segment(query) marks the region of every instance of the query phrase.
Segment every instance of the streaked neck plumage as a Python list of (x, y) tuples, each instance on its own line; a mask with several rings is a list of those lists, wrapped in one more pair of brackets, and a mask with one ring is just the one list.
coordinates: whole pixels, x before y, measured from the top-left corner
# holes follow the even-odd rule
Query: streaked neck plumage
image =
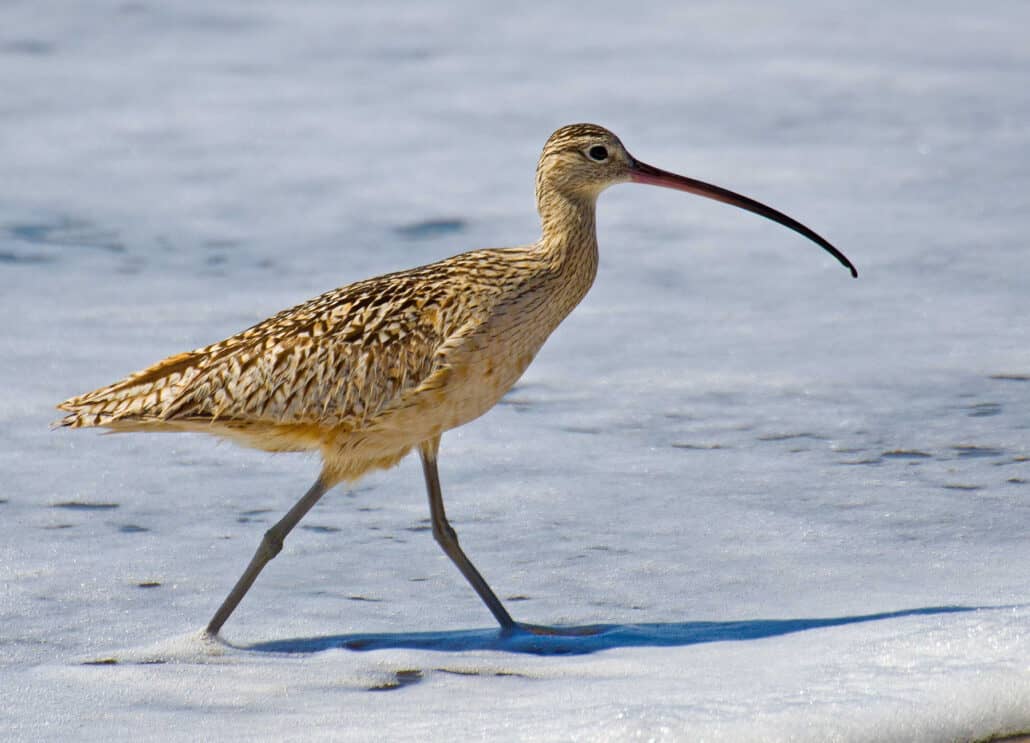
[(546, 180), (539, 179), (537, 187), (538, 209), (542, 222), (542, 235), (535, 248), (557, 276), (561, 286), (553, 299), (562, 305), (563, 315), (571, 311), (587, 293), (595, 278), (598, 264), (598, 247), (596, 233), (596, 194), (566, 193), (550, 186)]

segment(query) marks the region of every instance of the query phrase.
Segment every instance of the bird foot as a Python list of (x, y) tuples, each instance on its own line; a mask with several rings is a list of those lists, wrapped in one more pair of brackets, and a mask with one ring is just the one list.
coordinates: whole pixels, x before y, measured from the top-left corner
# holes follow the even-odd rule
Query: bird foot
[(523, 632), (540, 636), (571, 637), (576, 637), (591, 636), (599, 634), (604, 631), (604, 627), (599, 625), (584, 626), (555, 627), (521, 623), (516, 623), (515, 626), (507, 631), (512, 632)]

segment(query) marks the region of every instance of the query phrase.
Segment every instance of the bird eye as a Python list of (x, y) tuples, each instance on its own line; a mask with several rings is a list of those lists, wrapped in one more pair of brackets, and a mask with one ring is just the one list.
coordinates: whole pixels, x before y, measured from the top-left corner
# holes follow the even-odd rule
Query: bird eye
[(597, 162), (604, 162), (608, 157), (608, 151), (604, 146), (596, 145), (587, 150), (587, 154), (589, 158)]

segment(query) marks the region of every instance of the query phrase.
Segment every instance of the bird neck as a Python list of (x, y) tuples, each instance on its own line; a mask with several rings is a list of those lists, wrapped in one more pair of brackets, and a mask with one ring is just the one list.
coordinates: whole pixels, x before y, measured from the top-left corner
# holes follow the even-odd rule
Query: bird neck
[(542, 222), (542, 237), (537, 246), (553, 269), (582, 289), (581, 297), (589, 288), (596, 274), (598, 259), (595, 212), (596, 196), (565, 195), (555, 190), (542, 195), (539, 201), (539, 210)]

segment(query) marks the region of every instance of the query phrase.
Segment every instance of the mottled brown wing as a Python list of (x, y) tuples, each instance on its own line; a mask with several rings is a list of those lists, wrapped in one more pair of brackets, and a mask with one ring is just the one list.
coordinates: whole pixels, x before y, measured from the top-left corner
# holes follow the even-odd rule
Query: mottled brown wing
[(69, 426), (115, 426), (120, 423), (186, 420), (231, 420), (330, 425), (366, 420), (406, 390), (416, 388), (432, 371), (436, 351), (455, 330), (463, 303), (454, 286), (437, 274), (432, 282), (425, 281), (421, 270), (389, 275), (337, 289), (277, 315), (219, 343), (164, 360), (117, 383), (62, 403), (59, 407), (70, 412), (59, 424)]
[(449, 335), (441, 313), (431, 307), (432, 297), (420, 296), (409, 286), (393, 284), (370, 296), (348, 298), (337, 307), (283, 333), (277, 331), (233, 351), (203, 370), (164, 413), (165, 418), (203, 418), (260, 421), (283, 424), (306, 423), (334, 426), (350, 421), (357, 425), (373, 416), (405, 390), (417, 387), (432, 369), (436, 352)]

